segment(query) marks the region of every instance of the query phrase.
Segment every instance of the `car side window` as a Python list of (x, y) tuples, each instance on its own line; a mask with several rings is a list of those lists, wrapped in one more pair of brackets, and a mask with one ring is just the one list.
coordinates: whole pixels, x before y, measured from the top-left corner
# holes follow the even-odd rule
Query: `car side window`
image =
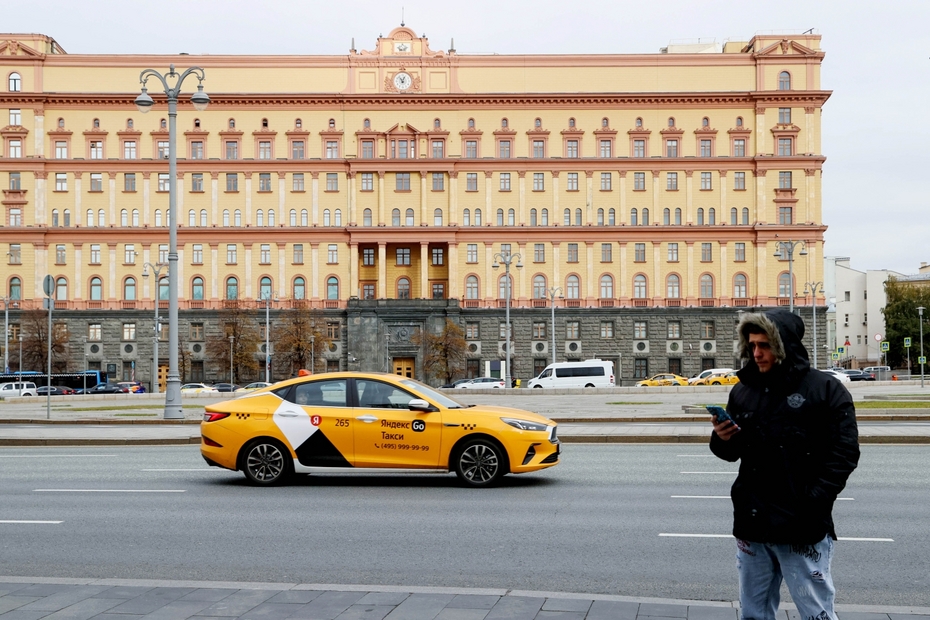
[(347, 399), (347, 381), (343, 379), (334, 379), (309, 382), (298, 384), (290, 394), (296, 404), (308, 407), (346, 407)]
[(395, 386), (380, 381), (363, 379), (355, 381), (358, 394), (359, 407), (380, 408), (409, 409), (409, 402), (417, 397)]

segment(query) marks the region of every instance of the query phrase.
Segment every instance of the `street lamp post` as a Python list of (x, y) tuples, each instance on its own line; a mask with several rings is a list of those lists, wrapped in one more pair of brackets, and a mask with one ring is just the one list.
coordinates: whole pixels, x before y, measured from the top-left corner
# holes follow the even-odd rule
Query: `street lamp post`
[(86, 385), (87, 375), (87, 350), (86, 346), (87, 338), (82, 336), (83, 360), (84, 360), (83, 369), (83, 388), (82, 395), (86, 395), (86, 391), (87, 389)]
[(315, 335), (312, 334), (310, 337), (311, 343), (311, 352), (310, 350), (311, 358), (311, 362), (310, 369), (311, 373), (315, 373)]
[(234, 344), (235, 336), (231, 334), (228, 336), (230, 344), (230, 378), (229, 382), (231, 387), (230, 386), (230, 391), (234, 391), (233, 384), (234, 386)]
[(815, 282), (806, 282), (804, 292), (805, 296), (811, 291), (813, 302), (812, 301), (813, 317), (813, 353), (814, 357), (813, 362), (813, 367), (817, 369), (817, 324), (816, 320), (817, 306), (817, 299), (818, 289), (823, 293), (823, 282), (819, 281)]
[(523, 266), (521, 261), (522, 257), (519, 253), (512, 254), (509, 252), (497, 253), (494, 256), (494, 262), (492, 268), (498, 269), (501, 263), (505, 266), (506, 287), (505, 306), (505, 326), (506, 366), (503, 377), (505, 388), (511, 385), (509, 379), (512, 375), (511, 368), (511, 351), (512, 347), (510, 317), (510, 311), (512, 284), (510, 273), (510, 266), (516, 259), (516, 268), (522, 268)]
[(774, 256), (779, 259), (787, 257), (789, 265), (789, 311), (794, 313), (794, 294), (793, 271), (794, 250), (796, 246), (800, 245), (801, 249), (798, 255), (805, 256), (808, 254), (805, 241), (801, 240), (789, 240), (785, 241), (776, 241), (777, 249)]
[(265, 307), (265, 350), (265, 381), (270, 384), (270, 362), (271, 358), (270, 345), (270, 309), (271, 297), (269, 292), (264, 295)]
[(562, 289), (559, 287), (550, 287), (547, 291), (551, 304), (551, 321), (550, 325), (551, 337), (551, 345), (552, 349), (551, 354), (552, 364), (556, 364), (556, 346), (555, 323), (555, 300), (557, 293), (560, 299), (562, 296)]
[(9, 357), (8, 353), (9, 339), (9, 305), (12, 300), (10, 297), (0, 297), (0, 301), (4, 302), (4, 345), (3, 349), (4, 353), (3, 366), (3, 373), (9, 373)]
[(923, 389), (924, 385), (924, 310), (927, 310), (921, 305), (917, 310), (917, 316), (920, 322), (920, 389)]
[[(197, 92), (192, 95), (191, 102), (196, 110), (203, 111), (209, 103), (209, 98), (203, 90), (202, 82), (205, 76), (203, 70), (198, 67), (190, 67), (180, 74), (176, 73), (172, 63), (167, 74), (163, 75), (152, 69), (144, 69), (140, 74), (141, 92), (134, 102), (141, 113), (146, 113), (156, 103), (147, 92), (147, 83), (150, 78), (156, 78), (164, 88), (164, 92), (167, 98), (169, 122), (169, 232), (169, 367), (167, 379), (164, 419), (183, 419), (178, 364), (179, 335), (178, 330), (178, 289), (177, 210), (176, 206), (177, 182), (176, 124), (178, 99), (183, 81), (188, 76), (194, 73), (198, 80)], [(169, 85), (166, 78), (176, 79), (174, 86)]]
[[(149, 262), (145, 262), (143, 266), (143, 277), (148, 278), (149, 274), (148, 269), (150, 266), (153, 271), (155, 276), (155, 292), (153, 295), (155, 310), (154, 320), (153, 357), (151, 376), (151, 392), (155, 394), (159, 393), (158, 370), (159, 348), (159, 317), (160, 293), (161, 271), (169, 266), (163, 263), (153, 264)], [(169, 287), (170, 285), (170, 276), (169, 278)]]

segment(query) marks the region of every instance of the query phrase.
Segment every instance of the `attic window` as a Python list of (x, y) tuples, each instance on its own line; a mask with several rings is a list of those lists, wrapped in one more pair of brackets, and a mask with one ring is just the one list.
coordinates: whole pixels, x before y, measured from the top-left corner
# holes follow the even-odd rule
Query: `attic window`
[(434, 128), (436, 129), (440, 129), (441, 127), (441, 121), (439, 118), (435, 118), (434, 121)]
[(541, 128), (542, 124), (541, 120), (540, 118), (536, 118), (534, 121), (534, 127), (538, 129)]
[(640, 128), (644, 127), (643, 126), (643, 123), (642, 118), (637, 118), (635, 121), (635, 127)]
[(474, 119), (470, 118), (467, 124), (469, 129), (474, 129), (475, 127), (475, 123)]
[(738, 127), (742, 127), (743, 125), (743, 118), (741, 117), (737, 117), (736, 120), (736, 126)]
[(702, 120), (702, 127), (706, 128), (709, 127), (709, 119), (708, 117), (704, 117)]
[(231, 129), (235, 129), (236, 126), (234, 118), (230, 118), (228, 122), (228, 128)]
[(569, 118), (569, 120), (568, 124), (569, 128), (575, 128), (576, 124), (575, 119), (573, 118)]
[(365, 118), (363, 122), (363, 126), (366, 130), (371, 128), (371, 124), (370, 119)]
[(167, 128), (167, 123), (166, 119), (162, 118), (161, 120), (160, 118), (160, 128), (163, 129)]
[(262, 127), (263, 129), (267, 129), (269, 125), (268, 126), (268, 122), (267, 118), (263, 118), (261, 122)]
[(126, 125), (127, 129), (133, 129), (134, 127), (134, 122), (132, 118), (128, 118), (127, 121)]
[(509, 124), (509, 123), (507, 118), (503, 118), (501, 121), (501, 127), (504, 129), (508, 128)]
[(669, 117), (668, 120), (668, 127), (675, 127), (675, 121), (674, 117)]
[(295, 121), (295, 128), (297, 129), (301, 129), (302, 127), (302, 120), (299, 118), (298, 117)]
[(99, 119), (95, 118), (94, 120), (93, 118), (93, 128), (95, 129), (99, 129), (100, 127), (100, 123)]
[(59, 129), (60, 128), (64, 128), (65, 126), (65, 122), (63, 118), (59, 118), (57, 124)]
[(194, 119), (194, 127), (196, 128), (200, 128), (201, 126), (201, 122), (199, 118), (198, 119)]
[(606, 117), (605, 116), (602, 120), (602, 127), (606, 128), (609, 127), (609, 119)]
[(335, 120), (331, 118), (330, 120), (329, 118), (328, 127), (331, 129), (335, 129), (336, 123), (335, 125)]

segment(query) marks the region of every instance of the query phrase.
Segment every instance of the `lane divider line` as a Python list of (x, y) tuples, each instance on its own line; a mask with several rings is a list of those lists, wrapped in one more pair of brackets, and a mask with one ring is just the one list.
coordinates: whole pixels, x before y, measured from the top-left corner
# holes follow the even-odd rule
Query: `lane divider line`
[(187, 490), (165, 490), (143, 489), (34, 489), (33, 492), (55, 492), (98, 493), (183, 493)]
[(0, 520), (0, 524), (60, 524), (64, 522), (62, 521), (38, 520)]
[[(699, 538), (735, 538), (730, 534), (706, 534), (684, 533), (658, 533), (659, 537)], [(894, 542), (894, 539), (890, 538), (868, 537), (838, 537), (838, 541), (863, 542)]]

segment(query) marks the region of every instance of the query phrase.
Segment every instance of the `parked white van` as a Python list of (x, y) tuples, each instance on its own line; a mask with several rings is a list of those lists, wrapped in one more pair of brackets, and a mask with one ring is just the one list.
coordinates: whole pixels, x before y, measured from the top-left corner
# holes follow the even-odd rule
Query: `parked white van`
[(8, 382), (0, 384), (0, 398), (4, 398), (22, 396), (36, 396), (37, 394), (35, 382)]
[(717, 374), (725, 374), (733, 371), (735, 369), (729, 368), (715, 368), (713, 369), (709, 369), (702, 371), (698, 374), (688, 379), (688, 384), (693, 385), (699, 380), (704, 379), (712, 375)]
[(585, 361), (573, 362), (558, 362), (547, 366), (539, 376), (528, 381), (527, 388), (574, 388), (597, 387), (614, 387), (615, 383), (613, 362), (596, 359), (590, 359)]

